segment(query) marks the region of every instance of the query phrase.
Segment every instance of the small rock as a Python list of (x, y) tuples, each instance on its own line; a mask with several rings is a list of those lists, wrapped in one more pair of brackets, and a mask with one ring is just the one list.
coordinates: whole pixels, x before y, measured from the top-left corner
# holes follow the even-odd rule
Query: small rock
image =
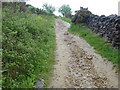
[(44, 80), (42, 78), (41, 81), (37, 81), (36, 85), (34, 86), (37, 88), (43, 88), (44, 86)]
[(72, 43), (75, 43), (77, 41), (72, 41)]
[(94, 58), (91, 56), (86, 56), (85, 58), (89, 60), (92, 60)]
[(64, 35), (69, 35), (69, 33), (67, 32), (65, 32)]
[(64, 41), (67, 41), (65, 38)]
[(71, 45), (73, 43), (69, 43), (66, 45)]

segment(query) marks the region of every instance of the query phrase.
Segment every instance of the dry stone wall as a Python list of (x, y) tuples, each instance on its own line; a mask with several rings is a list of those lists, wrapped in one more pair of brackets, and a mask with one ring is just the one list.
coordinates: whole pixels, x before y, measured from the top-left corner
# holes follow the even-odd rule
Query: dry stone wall
[(111, 15), (107, 16), (103, 15), (100, 16), (92, 14), (87, 8), (88, 11), (87, 12), (85, 8), (85, 11), (83, 7), (82, 9), (81, 9), (78, 11), (77, 12), (72, 18), (72, 22), (76, 24), (80, 24), (85, 23), (90, 29), (98, 34), (102, 37), (105, 37), (109, 43), (110, 43), (115, 47), (117, 48), (120, 47), (120, 16), (115, 15)]
[(88, 27), (92, 30), (97, 33), (101, 36), (107, 38), (108, 42), (110, 43), (115, 47), (119, 47), (120, 45), (120, 16), (114, 15), (107, 16), (103, 15), (99, 16), (97, 15), (91, 14), (88, 19), (87, 22)]

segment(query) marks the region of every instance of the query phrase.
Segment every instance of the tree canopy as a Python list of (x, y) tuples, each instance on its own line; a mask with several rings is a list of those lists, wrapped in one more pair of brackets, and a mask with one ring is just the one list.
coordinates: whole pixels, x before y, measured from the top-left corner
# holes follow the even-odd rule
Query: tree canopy
[(43, 4), (42, 8), (43, 6), (43, 10), (44, 10), (48, 13), (53, 14), (54, 10), (55, 12), (55, 7), (53, 7), (53, 6), (46, 3), (44, 4)]
[(64, 16), (68, 15), (66, 14), (71, 14), (71, 9), (69, 5), (65, 5), (65, 4), (61, 6), (58, 11)]

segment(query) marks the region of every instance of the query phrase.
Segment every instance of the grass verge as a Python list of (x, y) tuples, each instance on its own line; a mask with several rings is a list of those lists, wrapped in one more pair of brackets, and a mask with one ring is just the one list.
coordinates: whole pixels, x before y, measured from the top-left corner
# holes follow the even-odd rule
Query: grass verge
[[(69, 32), (76, 34), (77, 34), (81, 37), (85, 39), (90, 45), (94, 47), (95, 50), (96, 48), (96, 52), (106, 58), (110, 61), (114, 63), (112, 64), (119, 64), (118, 51), (118, 50), (112, 47), (111, 44), (107, 43), (106, 44), (106, 40), (102, 38), (98, 35), (89, 29), (85, 26), (80, 26), (73, 24), (72, 23), (70, 29), (69, 27)], [(120, 69), (120, 66), (119, 67)]]
[(62, 20), (67, 22), (71, 24), (72, 24), (71, 19), (65, 17), (61, 17)]

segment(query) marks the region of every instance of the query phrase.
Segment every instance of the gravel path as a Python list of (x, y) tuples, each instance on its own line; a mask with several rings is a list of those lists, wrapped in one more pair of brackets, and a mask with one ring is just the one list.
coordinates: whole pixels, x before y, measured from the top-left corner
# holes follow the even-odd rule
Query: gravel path
[(115, 72), (115, 71), (112, 67), (112, 63), (107, 60), (104, 59), (106, 58), (102, 58), (99, 54), (96, 54), (94, 48), (89, 45), (86, 41), (78, 36), (71, 34), (67, 31), (70, 25), (67, 23), (59, 19), (56, 19), (56, 42), (57, 46), (56, 51), (56, 62), (55, 66), (54, 75), (52, 79), (52, 81), (49, 86), (51, 88), (118, 88), (118, 76)]

